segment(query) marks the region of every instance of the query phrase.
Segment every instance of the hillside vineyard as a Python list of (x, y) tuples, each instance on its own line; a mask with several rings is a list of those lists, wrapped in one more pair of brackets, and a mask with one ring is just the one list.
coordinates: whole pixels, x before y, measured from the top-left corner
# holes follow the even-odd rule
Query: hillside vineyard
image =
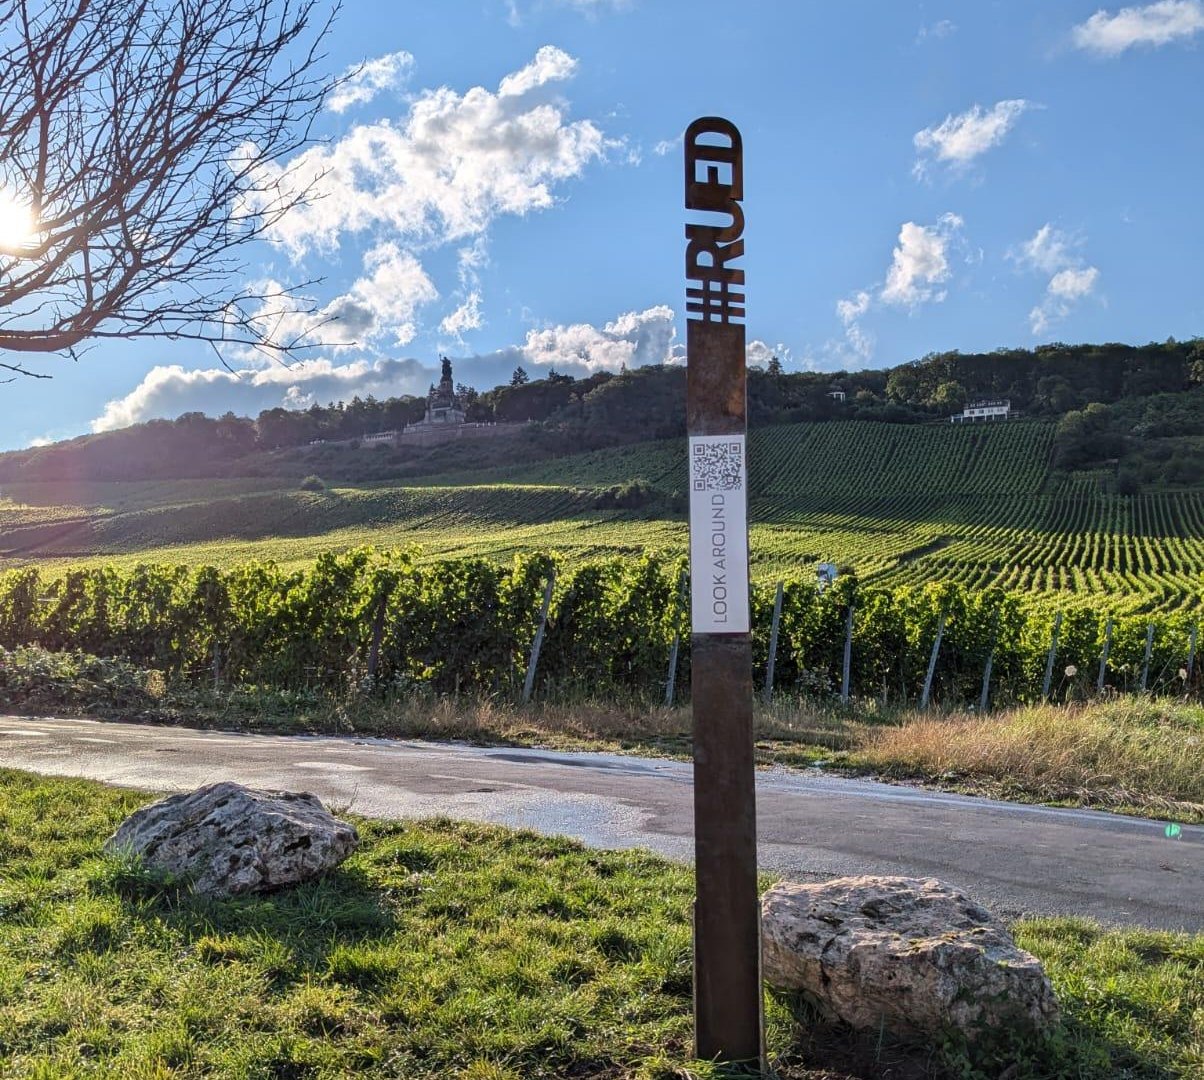
[[(813, 574), (818, 562), (835, 562), (866, 584), (890, 587), (936, 583), (1051, 595), (1063, 607), (1085, 606), (1115, 614), (1195, 611), (1204, 591), (1204, 491), (1167, 489), (1136, 495), (1116, 495), (1102, 472), (1059, 472), (1050, 467), (1055, 428), (1050, 422), (1020, 421), (974, 426), (852, 422), (794, 424), (756, 429), (750, 434), (751, 546), (754, 579), (771, 584), (783, 576)], [(0, 493), (0, 566), (38, 565), (51, 577), (74, 565), (128, 565), (145, 558), (191, 565), (262, 559), (300, 567), (320, 554), (364, 543), (421, 548), (419, 559), (478, 557), (509, 563), (517, 553), (554, 551), (566, 566), (609, 555), (659, 551), (675, 556), (686, 550), (684, 441), (672, 440), (603, 450), (536, 463), (433, 477), (403, 485), (384, 482), (312, 492), (280, 479), (79, 484), (9, 484)]]

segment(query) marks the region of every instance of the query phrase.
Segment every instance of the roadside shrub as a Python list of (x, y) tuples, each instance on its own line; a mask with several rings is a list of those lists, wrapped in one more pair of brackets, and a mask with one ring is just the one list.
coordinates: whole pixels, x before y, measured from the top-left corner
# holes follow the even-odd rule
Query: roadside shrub
[(318, 492), (326, 490), (326, 485), (320, 476), (311, 473), (302, 480), (300, 486), (301, 490), (307, 491)]
[(99, 658), (79, 652), (53, 652), (34, 646), (7, 650), (0, 647), (0, 708), (37, 710), (58, 708), (97, 710), (110, 709), (145, 709), (155, 705), (156, 699), (148, 682), (161, 683), (162, 674), (142, 670), (123, 660)]

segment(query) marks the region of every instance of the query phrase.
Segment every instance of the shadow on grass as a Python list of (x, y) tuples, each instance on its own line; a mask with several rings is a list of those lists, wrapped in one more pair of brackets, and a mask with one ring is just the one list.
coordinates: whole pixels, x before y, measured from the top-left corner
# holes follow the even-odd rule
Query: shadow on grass
[(1072, 1077), (1087, 1080), (1175, 1080), (1182, 1075), (1104, 1036), (1072, 1008), (1065, 1011), (1061, 1023), (1043, 1039), (1003, 1030), (989, 1033), (972, 1045), (955, 1033), (931, 1040), (904, 1039), (885, 1031), (859, 1031), (824, 1017), (799, 994), (774, 994), (776, 1001), (786, 1008), (794, 1024), (790, 1049), (774, 1061), (776, 1080), (1043, 1080)]
[(219, 899), (195, 893), (187, 881), (145, 868), (136, 861), (110, 855), (91, 878), (94, 890), (116, 892), (128, 917), (177, 932), (185, 945), (198, 951), (208, 962), (254, 958), (267, 968), (276, 983), (290, 983), (326, 966), (331, 953), (339, 946), (385, 936), (397, 927), (388, 891), (375, 884), (369, 874), (359, 866), (342, 866), (310, 882), (269, 892)]

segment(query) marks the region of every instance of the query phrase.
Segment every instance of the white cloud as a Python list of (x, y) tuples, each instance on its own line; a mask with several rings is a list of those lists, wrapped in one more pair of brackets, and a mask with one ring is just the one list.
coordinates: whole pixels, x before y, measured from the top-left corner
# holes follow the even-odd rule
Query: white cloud
[(363, 63), (347, 70), (341, 77), (341, 81), (327, 99), (327, 107), (340, 114), (355, 105), (369, 102), (381, 91), (401, 86), (408, 78), (413, 68), (414, 58), (408, 51), (398, 51)]
[(1075, 257), (1071, 251), (1074, 241), (1048, 223), (1039, 229), (1035, 235), (1008, 253), (1008, 257), (1020, 264), (1045, 273), (1056, 273), (1059, 269), (1072, 265)]
[(674, 312), (667, 305), (658, 305), (642, 311), (625, 313), (600, 328), (586, 323), (539, 328), (529, 331), (525, 343), (520, 348), (524, 364), (592, 372), (601, 370), (618, 371), (622, 366), (633, 367), (663, 363), (669, 359), (675, 335)]
[(965, 223), (959, 215), (947, 211), (930, 227), (907, 221), (901, 227), (884, 284), (856, 291), (848, 297), (837, 301), (835, 311), (843, 326), (844, 339), (827, 341), (823, 349), (828, 365), (842, 367), (866, 363), (872, 358), (876, 344), (875, 334), (865, 328), (864, 318), (881, 304), (914, 309), (924, 302), (942, 302), (946, 296), (946, 290), (940, 287), (951, 278), (950, 255), (952, 247), (965, 245), (960, 235)]
[(1076, 46), (1104, 56), (1117, 56), (1129, 48), (1140, 45), (1157, 47), (1179, 40), (1187, 40), (1204, 29), (1204, 3), (1199, 0), (1160, 0), (1144, 6), (1123, 8), (1113, 15), (1101, 9), (1072, 31), (1072, 38)]
[(499, 84), (498, 96), (520, 98), (549, 83), (569, 79), (576, 73), (577, 61), (562, 50), (552, 46), (543, 46), (537, 52), (532, 62), (515, 72), (504, 77)]
[(1091, 294), (1098, 280), (1099, 272), (1097, 268), (1089, 266), (1080, 269), (1070, 268), (1059, 271), (1049, 280), (1043, 301), (1029, 312), (1031, 333), (1038, 335), (1045, 333), (1055, 322), (1068, 316), (1072, 311), (1075, 303)]
[(480, 293), (473, 291), (468, 296), (465, 302), (444, 317), (440, 324), (440, 329), (443, 333), (459, 338), (467, 331), (479, 329), (482, 324), (482, 317), (480, 309), (481, 299)]
[(478, 86), (460, 94), (446, 87), (419, 93), (400, 124), (386, 119), (356, 126), (334, 144), (311, 147), (282, 167), (268, 165), (292, 189), (310, 188), (316, 197), (286, 214), (272, 229), (268, 238), (281, 242), (296, 259), (312, 251), (335, 251), (345, 233), (377, 232), (407, 243), (439, 244), (480, 235), (500, 214), (522, 215), (554, 205), (554, 185), (578, 177), (588, 165), (619, 146), (589, 120), (569, 121), (553, 87), (573, 74), (577, 62), (560, 49), (544, 45), (529, 64), (502, 79), (496, 94)]
[[(372, 395), (380, 398), (405, 394), (423, 395), (436, 376), (435, 370), (414, 359), (358, 359), (342, 363), (326, 358), (317, 358), (288, 365), (273, 363), (237, 373), (224, 368), (188, 370), (178, 365), (155, 366), (130, 393), (109, 402), (100, 416), (92, 421), (92, 431), (106, 431), (155, 418), (170, 418), (192, 410), (218, 416), (227, 411), (253, 416), (270, 407), (306, 408), (312, 404)], [(486, 389), (507, 382), (513, 369), (520, 364), (536, 379), (551, 369), (581, 377), (598, 371), (674, 362), (681, 351), (675, 344), (674, 311), (663, 304), (642, 311), (623, 313), (601, 327), (589, 324), (555, 325), (531, 329), (523, 343), (489, 353), (464, 356), (454, 360), (457, 380)]]
[(875, 338), (871, 333), (865, 330), (861, 322), (862, 317), (869, 312), (872, 304), (872, 297), (868, 291), (863, 290), (855, 293), (852, 297), (838, 301), (836, 307), (837, 314), (844, 326), (845, 348), (838, 348), (833, 344), (828, 350), (830, 354), (838, 354), (844, 359), (866, 362), (871, 358), (875, 345)]
[(957, 29), (956, 24), (947, 18), (937, 21), (930, 25), (922, 26), (917, 35), (916, 43), (921, 44), (930, 39), (939, 40), (944, 39), (952, 35)]
[(869, 292), (860, 291), (851, 298), (838, 301), (836, 307), (837, 313), (843, 323), (847, 325), (853, 322), (869, 310), (871, 299)]
[[(253, 322), (262, 339), (305, 346), (322, 346), (337, 352), (352, 349), (365, 350), (385, 342), (394, 345), (407, 345), (417, 334), (416, 309), (439, 298), (438, 291), (415, 256), (388, 241), (368, 250), (363, 259), (365, 274), (356, 280), (349, 290), (315, 311), (309, 311), (273, 281), (262, 282), (259, 290), (270, 297), (253, 316)], [(253, 348), (227, 349), (229, 357), (249, 362), (262, 361), (263, 356)]]
[(265, 409), (281, 406), (295, 408), (371, 394), (380, 397), (424, 393), (436, 373), (413, 359), (358, 361), (338, 365), (327, 359), (312, 359), (287, 366), (277, 364), (238, 374), (223, 368), (187, 370), (178, 365), (155, 366), (131, 393), (107, 403), (103, 413), (90, 424), (94, 432), (111, 430), (155, 418), (172, 418), (190, 411), (202, 411), (214, 417), (228, 411), (253, 416)]
[(1049, 294), (1065, 300), (1077, 300), (1089, 294), (1093, 289), (1099, 275), (1098, 269), (1094, 267), (1087, 267), (1082, 269), (1067, 269), (1060, 271), (1051, 278), (1048, 287)]
[(934, 226), (921, 226), (914, 222), (907, 222), (902, 225), (884, 285), (878, 297), (887, 304), (912, 308), (921, 303), (933, 300), (940, 302), (945, 298), (945, 290), (936, 288), (950, 278), (948, 251), (951, 240), (964, 224), (958, 215), (946, 212)]
[(752, 339), (746, 346), (746, 362), (748, 366), (766, 367), (775, 356), (784, 367), (790, 367), (793, 362), (792, 350), (783, 343), (772, 345), (759, 339)]
[(926, 171), (929, 158), (945, 163), (956, 169), (964, 168), (983, 153), (1000, 144), (1022, 114), (1034, 105), (1023, 98), (997, 102), (989, 111), (976, 104), (965, 112), (955, 116), (951, 114), (940, 124), (918, 131), (912, 139), (919, 155), (914, 170), (917, 176), (923, 176)]
[(678, 149), (683, 145), (684, 137), (684, 132), (672, 139), (659, 140), (654, 146), (653, 151), (657, 156), (664, 156)]
[(1022, 267), (1050, 276), (1043, 300), (1029, 312), (1030, 327), (1034, 335), (1042, 334), (1055, 322), (1069, 315), (1075, 303), (1092, 293), (1098, 281), (1099, 271), (1095, 266), (1086, 266), (1076, 249), (1082, 245), (1082, 239), (1071, 237), (1046, 222), (1032, 237), (1007, 253), (1007, 257)]

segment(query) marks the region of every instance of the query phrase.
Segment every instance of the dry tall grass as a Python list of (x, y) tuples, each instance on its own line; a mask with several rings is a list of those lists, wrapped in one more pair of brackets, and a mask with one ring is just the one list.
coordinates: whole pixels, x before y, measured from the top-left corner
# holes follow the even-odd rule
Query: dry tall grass
[(1073, 707), (1034, 707), (981, 717), (910, 714), (898, 725), (865, 730), (856, 757), (886, 775), (956, 782), (984, 781), (1004, 791), (1052, 802), (1071, 801), (1091, 805), (1137, 808), (1204, 822), (1204, 708), (1147, 699), (1124, 699)]

